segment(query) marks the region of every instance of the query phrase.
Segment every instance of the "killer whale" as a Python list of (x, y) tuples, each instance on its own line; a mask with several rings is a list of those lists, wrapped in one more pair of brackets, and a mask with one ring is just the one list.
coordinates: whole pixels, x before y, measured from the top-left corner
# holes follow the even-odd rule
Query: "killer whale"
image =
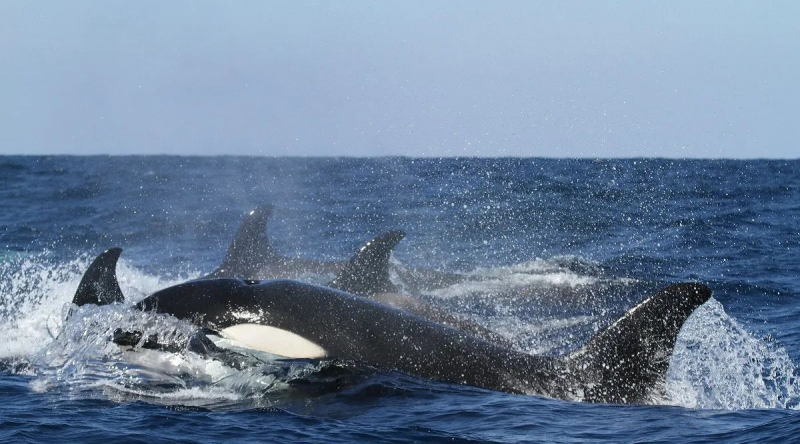
[[(289, 280), (254, 281), (226, 278), (193, 281), (160, 290), (135, 305), (140, 310), (164, 313), (231, 336), (251, 348), (270, 352), (280, 345), (291, 358), (339, 358), (363, 362), (376, 367), (442, 381), (513, 393), (530, 394), (570, 400), (619, 403), (640, 403), (661, 390), (677, 335), (688, 316), (711, 297), (711, 290), (705, 285), (693, 283), (673, 284), (647, 298), (573, 352), (564, 356), (534, 356), (516, 351), (382, 303), (331, 288)], [(80, 285), (75, 297), (76, 304), (120, 302), (117, 279), (106, 270), (113, 269), (119, 256), (117, 249), (100, 255), (90, 267), (102, 270), (87, 270), (87, 285)], [(277, 342), (275, 332), (282, 335)]]
[(391, 280), (390, 273), (390, 256), (393, 249), (405, 236), (405, 232), (398, 230), (391, 230), (369, 241), (356, 252), (333, 280), (325, 286), (371, 299), (416, 315), (428, 320), (455, 328), (483, 339), (509, 348), (514, 346), (508, 339), (476, 322), (456, 315), (423, 299), (410, 295), (399, 290)]
[[(274, 209), (273, 205), (261, 205), (247, 214), (230, 244), (222, 264), (203, 279), (228, 277), (249, 280), (263, 280), (281, 278), (296, 278), (308, 273), (337, 275), (327, 286), (372, 299), (423, 317), (429, 320), (451, 326), (488, 340), (510, 347), (510, 341), (497, 333), (473, 321), (457, 316), (422, 299), (400, 291), (390, 280), (390, 255), (395, 246), (405, 237), (405, 232), (398, 230), (389, 231), (367, 242), (347, 262), (331, 262), (292, 258), (280, 255), (273, 249), (266, 231), (266, 224)], [(395, 267), (392, 271), (396, 273), (410, 272), (427, 275), (443, 285), (461, 281), (449, 274), (430, 270), (417, 270)]]
[[(274, 205), (261, 205), (246, 214), (241, 224), (230, 243), (222, 263), (205, 277), (210, 278), (230, 277), (251, 280), (260, 280), (284, 278), (298, 278), (310, 274), (340, 274), (349, 261), (323, 261), (285, 256), (278, 253), (273, 246), (267, 233), (266, 226), (274, 210)], [(407, 267), (392, 263), (391, 268), (409, 291), (415, 293), (447, 287), (457, 283), (477, 278), (457, 273), (452, 273), (439, 270)]]
[(271, 216), (274, 209), (273, 205), (262, 205), (246, 214), (240, 226), (229, 245), (225, 256), (221, 264), (204, 278), (211, 278), (232, 277), (249, 280), (283, 278), (297, 278), (309, 273), (318, 274), (337, 274), (342, 268), (345, 262), (323, 261), (309, 259), (295, 258), (281, 255), (273, 248), (266, 230), (267, 222)]

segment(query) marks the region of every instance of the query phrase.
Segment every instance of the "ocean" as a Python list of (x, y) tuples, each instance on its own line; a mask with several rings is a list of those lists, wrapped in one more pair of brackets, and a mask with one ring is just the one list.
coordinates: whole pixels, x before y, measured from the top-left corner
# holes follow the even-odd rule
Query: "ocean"
[[(356, 442), (790, 442), (800, 433), (800, 321), (800, 160), (761, 160), (389, 158), (295, 158), (128, 156), (70, 157), (0, 156), (0, 429), (1, 442)], [(389, 229), (403, 229), (407, 234), (391, 258), (396, 266), (444, 269), (484, 278), (426, 292), (419, 297), (490, 328), (527, 353), (557, 355), (573, 350), (655, 290), (674, 282), (704, 282), (714, 295), (687, 320), (675, 346), (663, 393), (642, 405), (595, 404), (504, 393), (428, 380), (387, 370), (355, 366), (332, 380), (319, 373), (325, 362), (269, 363), (257, 369), (238, 370), (193, 353), (143, 352), (131, 357), (108, 339), (118, 325), (145, 325), (180, 335), (192, 327), (173, 318), (134, 312), (129, 305), (157, 290), (204, 275), (218, 266), (244, 214), (263, 204), (275, 205), (267, 230), (274, 248), (285, 256), (326, 260), (346, 260), (367, 240)], [(66, 321), (72, 299), (83, 272), (97, 253), (114, 246), (124, 248), (118, 274), (127, 304), (103, 307), (83, 307)], [(323, 284), (333, 276), (309, 275), (302, 279)]]

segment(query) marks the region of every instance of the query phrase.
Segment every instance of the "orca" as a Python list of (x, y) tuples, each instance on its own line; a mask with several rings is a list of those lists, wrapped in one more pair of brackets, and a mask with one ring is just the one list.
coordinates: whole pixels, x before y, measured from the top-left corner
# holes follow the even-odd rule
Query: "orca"
[[(227, 250), (226, 255), (219, 267), (205, 277), (210, 278), (230, 277), (251, 280), (261, 280), (283, 278), (299, 278), (311, 274), (339, 274), (348, 265), (348, 261), (323, 261), (290, 257), (279, 254), (272, 245), (266, 230), (267, 223), (274, 210), (274, 206), (267, 204), (258, 207), (246, 214)], [(391, 263), (391, 268), (409, 291), (416, 293), (443, 288), (468, 280), (475, 280), (480, 278), (460, 274), (431, 269), (407, 267)]]
[[(573, 352), (563, 356), (534, 356), (495, 344), (467, 333), (370, 299), (327, 287), (290, 280), (252, 281), (229, 278), (216, 278), (188, 282), (157, 291), (134, 306), (141, 310), (167, 314), (222, 334), (250, 348), (302, 359), (345, 359), (425, 378), (512, 393), (536, 395), (562, 399), (612, 403), (641, 403), (662, 392), (674, 345), (681, 327), (692, 312), (712, 296), (708, 286), (696, 283), (673, 284), (647, 298)], [(121, 302), (117, 279), (106, 271), (113, 268), (119, 255), (115, 249), (100, 254), (87, 271), (87, 285), (80, 285), (74, 300), (76, 304)]]
[(395, 308), (401, 309), (431, 321), (455, 328), (494, 343), (509, 347), (514, 347), (508, 339), (476, 322), (455, 315), (420, 298), (402, 292), (392, 283), (390, 275), (390, 256), (393, 249), (405, 236), (404, 231), (394, 230), (383, 234), (369, 241), (357, 251), (334, 279), (326, 286), (357, 295), (367, 297)]
[(273, 247), (266, 231), (266, 225), (274, 209), (273, 205), (262, 205), (251, 211), (246, 215), (229, 246), (225, 257), (219, 267), (204, 277), (207, 278), (233, 277), (249, 280), (284, 278), (297, 278), (310, 273), (315, 274), (334, 274), (340, 272), (345, 262), (323, 261), (308, 259), (294, 258), (280, 255)]
[(420, 298), (399, 290), (391, 281), (390, 270), (400, 277), (406, 287), (432, 289), (453, 285), (464, 280), (464, 276), (433, 270), (416, 269), (399, 266), (392, 267), (390, 256), (393, 249), (405, 236), (404, 231), (394, 230), (383, 234), (367, 242), (346, 262), (331, 262), (292, 258), (280, 255), (274, 251), (266, 231), (266, 224), (274, 209), (273, 205), (261, 205), (247, 214), (228, 248), (227, 254), (221, 265), (203, 279), (225, 277), (249, 280), (263, 280), (281, 278), (298, 278), (308, 273), (337, 275), (327, 286), (373, 299), (423, 317), (429, 320), (456, 328), (506, 346), (512, 346), (511, 342), (501, 335), (475, 322), (455, 315)]

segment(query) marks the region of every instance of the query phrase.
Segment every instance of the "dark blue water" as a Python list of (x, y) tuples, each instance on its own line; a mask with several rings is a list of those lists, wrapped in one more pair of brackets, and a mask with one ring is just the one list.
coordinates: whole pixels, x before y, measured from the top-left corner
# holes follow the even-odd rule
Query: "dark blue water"
[[(251, 441), (545, 441), (782, 442), (795, 440), (800, 430), (800, 384), (797, 380), (800, 344), (800, 161), (425, 159), (314, 159), (137, 157), (0, 157), (0, 334), (0, 441), (166, 442)], [(268, 231), (275, 247), (286, 256), (344, 260), (367, 239), (388, 229), (403, 228), (408, 234), (393, 256), (398, 264), (443, 268), (494, 277), (485, 287), (457, 285), (422, 296), (507, 336), (519, 349), (535, 353), (560, 353), (573, 349), (664, 282), (701, 281), (712, 287), (715, 296), (689, 319), (676, 345), (664, 395), (647, 405), (600, 405), (500, 393), (360, 368), (339, 387), (319, 383), (306, 391), (286, 388), (286, 380), (314, 374), (315, 368), (273, 368), (255, 372), (234, 371), (196, 355), (159, 353), (131, 362), (108, 339), (106, 332), (121, 323), (153, 323), (173, 329), (189, 328), (172, 319), (146, 320), (124, 307), (95, 307), (63, 321), (81, 274), (93, 256), (112, 245), (124, 247), (119, 277), (125, 296), (135, 301), (158, 289), (215, 269), (244, 213), (265, 202), (276, 206)], [(560, 288), (577, 295), (598, 285), (617, 289), (600, 297), (554, 300)]]

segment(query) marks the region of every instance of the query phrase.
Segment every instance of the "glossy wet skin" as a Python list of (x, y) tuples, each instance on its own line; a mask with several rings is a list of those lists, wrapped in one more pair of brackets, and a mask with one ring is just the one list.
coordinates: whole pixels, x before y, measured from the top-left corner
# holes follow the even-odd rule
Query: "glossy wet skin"
[(358, 361), (384, 369), (394, 370), (427, 378), (503, 391), (600, 402), (640, 402), (663, 380), (675, 340), (685, 319), (712, 295), (707, 287), (697, 284), (676, 284), (656, 293), (589, 341), (585, 346), (569, 356), (558, 358), (527, 355), (486, 341), (471, 335), (372, 300), (325, 287), (287, 280), (247, 282), (236, 279), (215, 279), (189, 282), (160, 291), (137, 304), (137, 308), (169, 314), (218, 331), (239, 324), (260, 324), (292, 332), (322, 347), (330, 357)]
[(191, 282), (159, 291), (137, 304), (137, 308), (169, 314), (218, 331), (242, 323), (258, 323), (293, 332), (321, 346), (332, 357), (360, 361), (382, 368), (395, 370), (428, 378), (517, 393), (533, 393), (555, 396), (548, 387), (554, 377), (552, 359), (528, 355), (495, 345), (459, 331), (368, 299), (320, 286), (285, 280), (249, 284), (237, 279), (217, 279)]
[[(556, 358), (528, 355), (450, 327), (376, 301), (335, 289), (289, 280), (265, 281), (245, 281), (237, 279), (201, 279), (161, 290), (135, 305), (141, 310), (165, 313), (217, 332), (244, 326), (246, 339), (260, 349), (288, 345), (275, 343), (275, 338), (258, 336), (264, 332), (277, 332), (291, 342), (303, 344), (321, 352), (315, 355), (362, 362), (376, 367), (444, 381), (515, 393), (524, 393), (584, 401), (630, 403), (641, 402), (662, 386), (677, 336), (689, 315), (712, 296), (706, 285), (691, 283), (673, 284), (651, 295), (570, 355)], [(73, 300), (76, 305), (116, 303), (124, 301), (114, 272), (121, 249), (113, 248), (99, 255), (86, 272)], [(391, 285), (384, 267), (373, 267), (366, 280), (357, 280), (351, 284)], [(414, 301), (401, 301), (394, 295), (391, 302), (420, 309)], [(136, 332), (123, 332), (121, 340), (135, 339)], [(369, 259), (370, 248), (360, 249), (361, 258)], [(386, 260), (386, 250), (375, 258)]]

